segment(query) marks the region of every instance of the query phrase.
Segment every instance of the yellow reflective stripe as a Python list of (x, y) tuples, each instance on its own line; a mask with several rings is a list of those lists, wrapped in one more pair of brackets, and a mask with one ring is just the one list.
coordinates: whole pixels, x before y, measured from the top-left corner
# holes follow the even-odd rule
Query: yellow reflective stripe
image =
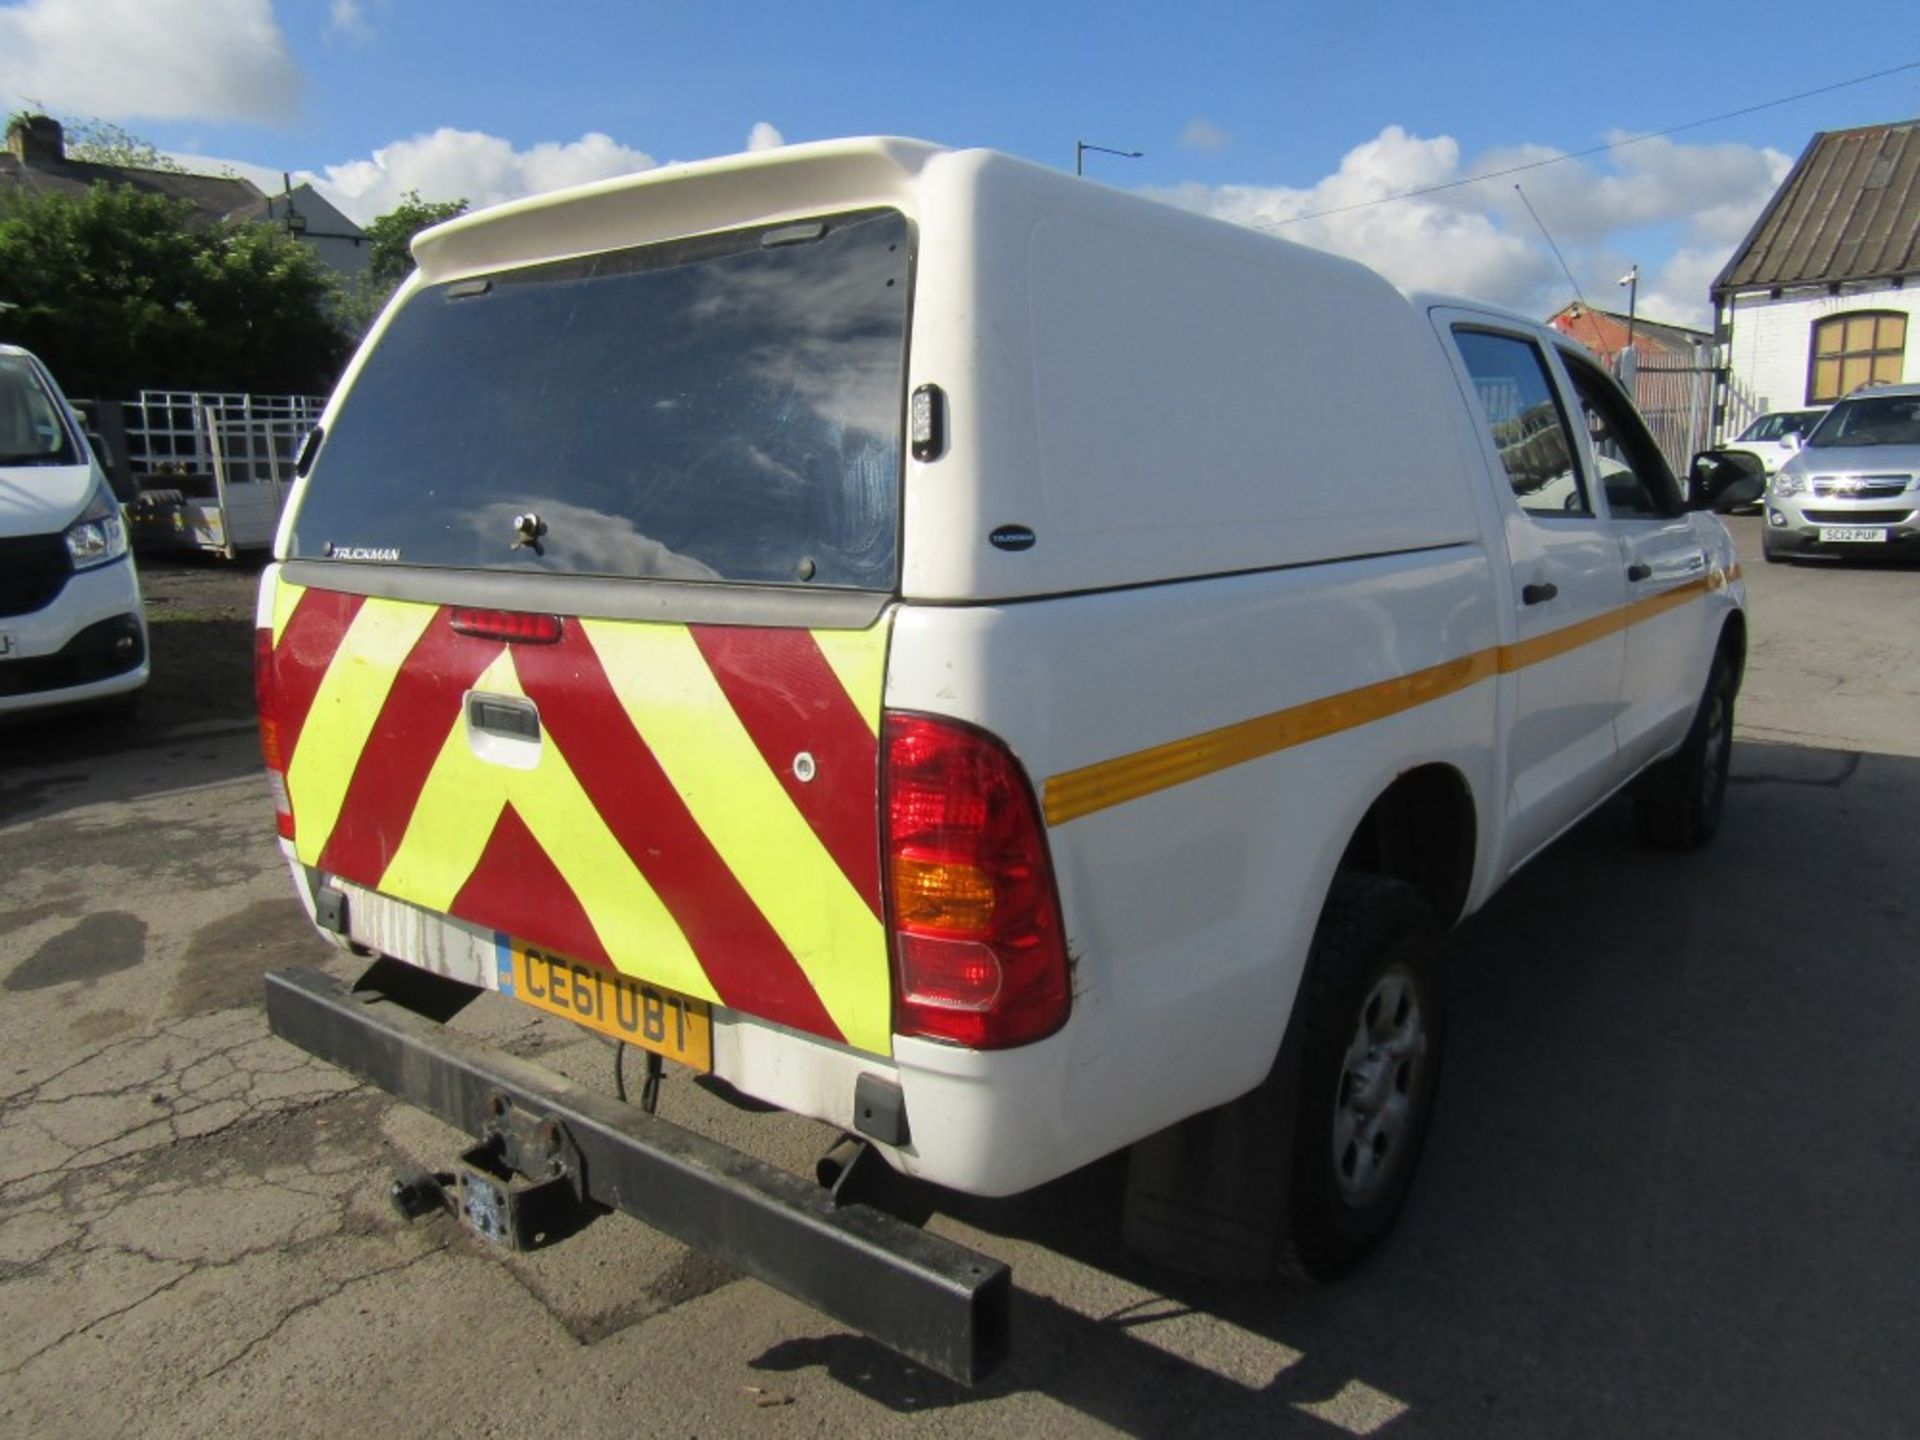
[[(624, 708), (708, 840), (797, 961), (849, 1045), (883, 1054), (890, 1046), (891, 992), (883, 927), (795, 807), (734, 712), (686, 627), (585, 622), (586, 632)], [(872, 785), (875, 777), (822, 777), (824, 782)]]
[(884, 676), (891, 620), (889, 615), (865, 631), (815, 631), (811, 633), (823, 656), (849, 698), (874, 734), (878, 735), (884, 688)]
[[(381, 879), (379, 890), (431, 910), (447, 912), (480, 860), (504, 807), (510, 802), (544, 852), (565, 879), (617, 969), (711, 1002), (720, 999), (673, 917), (606, 826), (550, 736), (542, 740), (537, 765), (529, 770), (517, 770), (476, 757), (463, 719), (456, 721), (428, 776), (402, 842)], [(524, 695), (509, 653), (504, 651), (475, 683), (475, 689), (508, 696)]]
[(301, 730), (286, 777), (296, 821), (296, 854), (303, 863), (316, 865), (339, 815), (356, 765), (389, 692), (407, 656), (437, 611), (434, 606), (369, 599), (363, 604), (335, 653)]
[(276, 583), (272, 602), (271, 625), (271, 640), (273, 645), (277, 646), (296, 605), (306, 588), (278, 579)]
[(1047, 823), (1054, 826), (1299, 745), (1453, 695), (1497, 673), (1510, 673), (1546, 662), (1727, 586), (1741, 576), (1737, 564), (1597, 616), (1509, 645), (1496, 646), (1404, 676), (1386, 680), (1049, 777), (1042, 788)]
[(1049, 778), (1044, 786), (1044, 807), (1049, 825), (1056, 825), (1259, 758), (1425, 704), (1473, 685), (1495, 673), (1495, 652), (1489, 649), (1414, 673), (1371, 684)]

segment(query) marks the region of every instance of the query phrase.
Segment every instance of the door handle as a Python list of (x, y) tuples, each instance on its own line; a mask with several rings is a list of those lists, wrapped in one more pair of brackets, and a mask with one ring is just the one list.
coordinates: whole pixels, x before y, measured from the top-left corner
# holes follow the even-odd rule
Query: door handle
[(1557, 586), (1549, 582), (1524, 584), (1521, 593), (1523, 603), (1530, 606), (1552, 600), (1558, 595)]
[(467, 708), (468, 722), (473, 730), (510, 739), (538, 742), (541, 732), (538, 711), (530, 701), (514, 698), (488, 695), (476, 692), (470, 695)]
[(1628, 566), (1626, 577), (1630, 583), (1646, 580), (1652, 576), (1652, 568), (1648, 563), (1636, 562)]

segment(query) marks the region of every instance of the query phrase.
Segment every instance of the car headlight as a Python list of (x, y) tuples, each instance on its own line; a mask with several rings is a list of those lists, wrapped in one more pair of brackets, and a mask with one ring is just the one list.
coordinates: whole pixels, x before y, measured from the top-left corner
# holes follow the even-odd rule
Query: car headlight
[(1803, 492), (1807, 485), (1802, 475), (1783, 469), (1774, 473), (1771, 482), (1771, 493), (1774, 498), (1785, 498)]
[(121, 558), (129, 551), (126, 530), (118, 504), (106, 490), (97, 488), (85, 511), (63, 534), (75, 571), (94, 568)]

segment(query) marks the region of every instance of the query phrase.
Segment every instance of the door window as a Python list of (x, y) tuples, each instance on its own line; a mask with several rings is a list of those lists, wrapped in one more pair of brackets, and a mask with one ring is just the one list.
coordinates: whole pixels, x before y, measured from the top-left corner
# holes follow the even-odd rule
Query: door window
[(1609, 376), (1583, 357), (1563, 351), (1561, 357), (1571, 379), (1593, 451), (1598, 476), (1610, 513), (1617, 518), (1653, 518), (1680, 513), (1679, 487), (1661, 451), (1625, 394)]

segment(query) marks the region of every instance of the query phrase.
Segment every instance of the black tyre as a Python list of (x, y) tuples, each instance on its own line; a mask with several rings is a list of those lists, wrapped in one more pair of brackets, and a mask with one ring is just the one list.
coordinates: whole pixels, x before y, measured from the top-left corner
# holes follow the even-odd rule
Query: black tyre
[(1388, 1232), (1408, 1192), (1432, 1114), (1445, 1034), (1444, 999), (1436, 960), (1439, 926), (1423, 895), (1403, 882), (1356, 872), (1338, 875), (1318, 925), (1280, 1060), (1268, 1084), (1295, 1084), (1292, 1143), (1278, 1224), (1276, 1268), (1283, 1277), (1323, 1281), (1335, 1279), (1358, 1263)]
[(1660, 849), (1680, 851), (1702, 848), (1715, 837), (1723, 810), (1730, 761), (1738, 673), (1725, 648), (1717, 651), (1694, 722), (1680, 750), (1648, 771), (1639, 782), (1634, 793), (1636, 828), (1643, 841)]

